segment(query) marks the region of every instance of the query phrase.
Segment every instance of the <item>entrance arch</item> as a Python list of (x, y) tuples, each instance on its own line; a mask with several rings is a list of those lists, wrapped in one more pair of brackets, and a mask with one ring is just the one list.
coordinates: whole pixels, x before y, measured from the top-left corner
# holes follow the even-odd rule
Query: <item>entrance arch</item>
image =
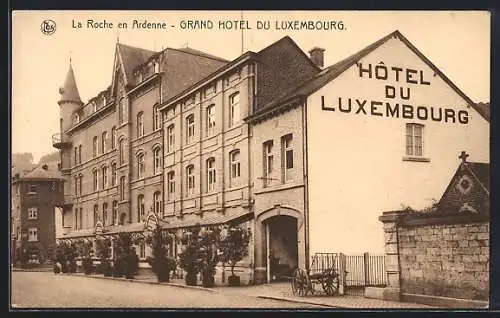
[(299, 260), (301, 252), (301, 244), (303, 233), (303, 214), (294, 208), (277, 205), (261, 213), (257, 217), (257, 223), (260, 229), (261, 235), (260, 234), (261, 241), (259, 245), (260, 266), (265, 268), (267, 282), (278, 281), (291, 276), (295, 268), (299, 267), (300, 263)]

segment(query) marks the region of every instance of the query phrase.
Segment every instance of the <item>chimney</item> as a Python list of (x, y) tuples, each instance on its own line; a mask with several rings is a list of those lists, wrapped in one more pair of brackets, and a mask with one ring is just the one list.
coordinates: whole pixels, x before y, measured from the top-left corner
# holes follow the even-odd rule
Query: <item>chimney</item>
[(45, 163), (42, 167), (42, 169), (47, 170), (48, 170), (48, 165), (46, 164)]
[(319, 67), (322, 68), (324, 67), (324, 53), (325, 49), (318, 47), (313, 47), (310, 51), (309, 49), (310, 58), (313, 63)]

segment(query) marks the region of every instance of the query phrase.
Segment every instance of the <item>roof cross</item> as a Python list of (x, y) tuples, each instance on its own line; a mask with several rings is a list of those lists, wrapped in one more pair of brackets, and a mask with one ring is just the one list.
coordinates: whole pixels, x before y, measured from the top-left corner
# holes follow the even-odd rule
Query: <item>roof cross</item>
[(460, 156), (458, 158), (462, 160), (463, 163), (466, 163), (466, 160), (469, 155), (470, 154), (468, 154), (464, 151), (462, 151)]

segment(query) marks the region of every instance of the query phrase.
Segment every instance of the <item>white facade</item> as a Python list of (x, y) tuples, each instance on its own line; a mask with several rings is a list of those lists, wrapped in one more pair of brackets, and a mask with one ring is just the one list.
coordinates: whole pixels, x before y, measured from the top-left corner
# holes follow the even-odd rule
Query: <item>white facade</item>
[[(400, 39), (393, 37), (350, 67), (336, 78), (307, 97), (307, 154), (309, 213), (309, 240), (311, 257), (315, 252), (382, 253), (384, 246), (382, 224), (377, 220), (383, 211), (398, 210), (408, 206), (414, 209), (423, 209), (439, 199), (459, 163), (458, 155), (464, 150), (470, 154), (469, 161), (489, 162), (489, 122), (471, 107), (467, 106), (467, 101)], [(416, 158), (406, 155), (406, 126), (409, 122), (423, 125), (423, 155)], [(431, 118), (434, 110), (434, 119), (438, 119), (438, 108), (442, 109), (442, 118), (438, 121)], [(399, 104), (399, 117), (394, 114), (395, 104)], [(393, 90), (385, 85), (394, 86), (396, 97), (391, 99)], [(414, 116), (409, 116), (411, 108), (402, 104), (412, 105)], [(365, 103), (364, 110), (359, 110), (358, 103)], [(351, 110), (347, 112), (349, 97), (351, 101)], [(371, 69), (360, 74), (360, 67), (365, 70)], [(388, 72), (386, 79), (383, 64)], [(403, 92), (403, 99), (400, 94), (400, 86)], [(387, 110), (386, 102), (391, 104)]]

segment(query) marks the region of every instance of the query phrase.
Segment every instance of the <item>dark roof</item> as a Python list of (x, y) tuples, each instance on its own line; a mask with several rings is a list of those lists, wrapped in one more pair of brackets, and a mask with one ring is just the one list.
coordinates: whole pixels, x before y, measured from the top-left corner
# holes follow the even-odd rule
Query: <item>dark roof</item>
[(483, 117), (489, 121), (489, 116), (487, 116), (481, 108), (468, 97), (429, 60), (397, 30), (380, 39), (354, 54), (346, 58), (323, 70), (309, 80), (297, 86), (292, 88), (286, 93), (278, 97), (262, 108), (256, 115), (275, 107), (279, 106), (297, 98), (305, 97), (313, 93), (341, 74), (353, 65), (393, 37), (397, 37), (405, 44), (438, 74), (442, 77), (444, 81), (454, 89), (472, 107)]
[(75, 78), (73, 69), (71, 63), (70, 63), (69, 67), (64, 84), (59, 90), (60, 96), (61, 94), (60, 102), (65, 101), (76, 102), (82, 104), (83, 104), (80, 97)]
[(134, 76), (133, 71), (135, 67), (147, 61), (150, 57), (156, 53), (156, 52), (141, 48), (131, 46), (119, 43), (117, 45), (123, 64), (125, 74), (128, 82), (131, 83), (134, 81)]
[(178, 94), (223, 66), (227, 65), (227, 61), (223, 59), (214, 57), (196, 50), (187, 48), (181, 49), (173, 49), (169, 48), (163, 51), (164, 57), (161, 67), (162, 73), (162, 99), (167, 100)]
[(178, 49), (174, 49), (172, 50), (176, 50), (191, 54), (196, 55), (207, 58), (217, 60), (222, 62), (229, 63), (230, 61), (214, 55), (209, 54), (205, 52), (191, 48), (180, 48)]
[(490, 103), (483, 103), (481, 102), (476, 104), (477, 107), (482, 110), (482, 111), (487, 117), (489, 121), (490, 119)]
[(467, 162), (466, 165), (481, 183), (485, 188), (488, 191), (490, 191), (490, 167), (489, 163)]
[[(170, 98), (165, 98), (166, 102), (163, 105), (168, 105), (175, 101), (183, 95), (196, 88), (196, 87), (204, 85), (208, 82), (212, 80), (212, 77), (215, 77), (231, 68), (245, 58), (250, 57), (257, 59), (267, 53), (271, 49), (276, 46), (280, 45), (285, 42), (290, 43), (296, 47), (301, 54), (305, 54), (289, 36), (285, 36), (277, 41), (262, 49), (256, 53), (252, 51), (247, 51), (231, 61), (223, 60), (219, 58), (219, 60), (226, 62), (212, 72), (203, 77), (199, 78), (198, 82), (193, 82), (192, 86), (188, 86), (183, 90), (178, 92), (177, 94), (170, 96)], [(315, 67), (318, 67), (308, 58), (306, 59)], [(178, 49), (181, 50), (187, 50), (185, 49)]]
[(53, 169), (53, 167), (45, 169), (44, 168), (45, 165), (38, 165), (38, 166), (29, 172), (24, 175), (23, 178), (28, 179), (61, 179), (61, 175), (58, 171)]

